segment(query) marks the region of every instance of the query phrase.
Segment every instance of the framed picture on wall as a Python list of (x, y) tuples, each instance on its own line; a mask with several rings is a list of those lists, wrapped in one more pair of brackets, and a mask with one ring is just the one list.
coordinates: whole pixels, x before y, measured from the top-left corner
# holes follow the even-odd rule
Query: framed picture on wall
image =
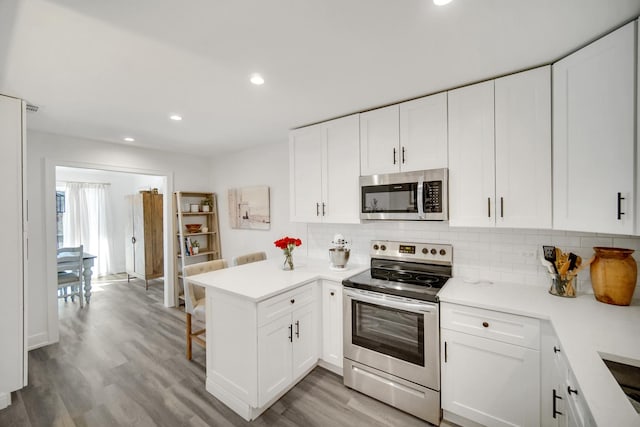
[(228, 190), (229, 216), (230, 224), (231, 228), (238, 229), (270, 230), (270, 194), (268, 186), (253, 186)]

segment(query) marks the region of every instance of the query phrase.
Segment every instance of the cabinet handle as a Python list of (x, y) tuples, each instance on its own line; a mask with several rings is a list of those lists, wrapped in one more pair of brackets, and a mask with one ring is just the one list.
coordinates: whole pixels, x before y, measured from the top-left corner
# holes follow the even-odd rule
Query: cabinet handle
[(322, 216), (324, 217), (326, 213), (325, 210), (325, 208), (326, 206), (324, 202), (322, 204)]
[(501, 218), (505, 217), (504, 216), (504, 212), (503, 197), (500, 198), (500, 202)]
[(552, 414), (554, 419), (558, 418), (555, 416), (558, 415), (563, 415), (563, 413), (557, 410), (557, 406), (556, 405), (557, 399), (563, 400), (562, 399), (562, 397), (558, 395), (555, 389), (553, 389), (553, 397)]
[(487, 204), (488, 202), (487, 206), (488, 210), (487, 211), (489, 219), (491, 216), (491, 212), (490, 197), (487, 198)]
[(573, 389), (569, 386), (567, 386), (567, 390), (570, 396), (572, 393), (578, 395), (578, 391), (577, 389)]
[(406, 163), (405, 162), (405, 148), (403, 145), (402, 150), (402, 164)]
[(295, 322), (296, 328), (296, 338), (299, 338), (300, 334), (299, 333), (299, 321), (297, 321)]
[(136, 238), (132, 236), (131, 240), (132, 244), (135, 244), (136, 242)]
[(555, 346), (553, 348), (554, 353), (558, 353), (561, 352), (560, 348)]
[(316, 215), (319, 216), (319, 203), (316, 203)]
[(295, 302), (295, 299), (291, 299), (290, 302), (292, 304), (296, 303)]
[(332, 290), (330, 293), (331, 296), (334, 296), (335, 294), (334, 290), (333, 292)]
[(485, 322), (482, 323), (482, 326), (486, 328), (490, 327), (489, 326), (489, 323), (485, 321)]
[(619, 191), (617, 194), (617, 219), (620, 220), (622, 219), (622, 215), (626, 214), (620, 210), (623, 208), (621, 206), (621, 201), (625, 199)]
[(289, 331), (289, 335), (288, 337), (291, 343), (292, 341), (293, 343), (293, 336), (292, 332), (293, 330), (293, 326), (290, 324), (288, 327)]
[(444, 363), (447, 363), (448, 356), (447, 349), (447, 343), (445, 340), (444, 345)]
[(395, 166), (396, 162), (396, 148), (393, 148), (393, 163)]

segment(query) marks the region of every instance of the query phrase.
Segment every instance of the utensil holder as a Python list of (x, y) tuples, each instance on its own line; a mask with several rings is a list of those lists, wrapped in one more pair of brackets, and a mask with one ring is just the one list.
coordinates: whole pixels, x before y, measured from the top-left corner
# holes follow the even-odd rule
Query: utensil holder
[(548, 292), (553, 295), (562, 297), (575, 298), (577, 290), (576, 279), (576, 275), (570, 275), (550, 274), (551, 280), (551, 286)]

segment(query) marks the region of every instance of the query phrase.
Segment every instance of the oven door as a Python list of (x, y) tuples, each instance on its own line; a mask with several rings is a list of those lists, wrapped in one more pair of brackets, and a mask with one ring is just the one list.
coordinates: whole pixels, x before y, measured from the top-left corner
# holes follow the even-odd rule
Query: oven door
[(344, 319), (343, 327), (344, 357), (435, 390), (439, 390), (439, 319), (438, 304), (361, 290), (345, 288), (343, 301)]

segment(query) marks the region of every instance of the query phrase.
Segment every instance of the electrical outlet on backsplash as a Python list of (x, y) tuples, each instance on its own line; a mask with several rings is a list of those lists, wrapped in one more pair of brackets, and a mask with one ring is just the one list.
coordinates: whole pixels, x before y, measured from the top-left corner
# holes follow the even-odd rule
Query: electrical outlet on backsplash
[[(350, 264), (369, 264), (369, 244), (371, 240), (391, 240), (412, 241), (449, 244), (453, 245), (453, 276), (478, 280), (482, 280), (521, 283), (546, 287), (550, 284), (547, 269), (540, 264), (539, 259), (543, 245), (552, 245), (580, 256), (586, 261), (593, 255), (593, 246), (619, 247), (637, 250), (636, 260), (640, 259), (640, 237), (598, 234), (594, 233), (547, 230), (529, 230), (493, 228), (450, 228), (446, 222), (404, 221), (377, 221), (360, 224), (307, 224), (308, 255), (313, 258), (326, 258), (328, 263), (328, 246), (335, 234), (340, 232), (351, 244)], [(578, 274), (578, 290), (584, 292), (592, 292), (588, 267)]]

